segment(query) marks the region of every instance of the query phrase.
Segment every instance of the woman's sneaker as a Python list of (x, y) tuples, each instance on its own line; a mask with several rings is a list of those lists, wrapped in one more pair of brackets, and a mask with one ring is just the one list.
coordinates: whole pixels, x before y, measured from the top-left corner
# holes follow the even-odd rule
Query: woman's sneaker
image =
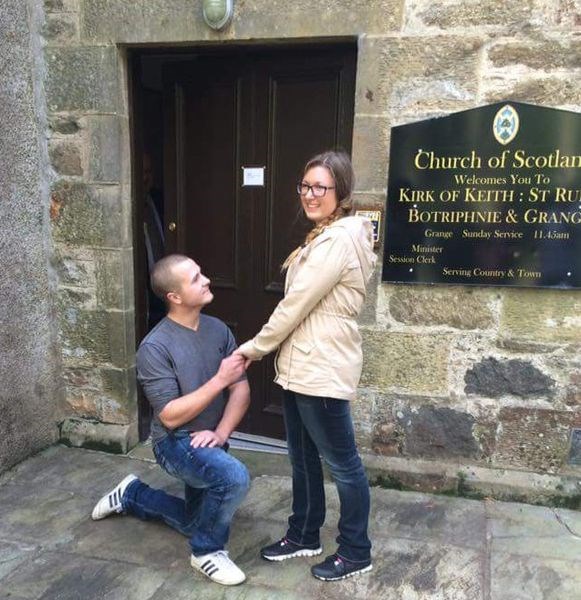
[(322, 553), (322, 548), (319, 543), (308, 545), (300, 545), (293, 542), (284, 536), (282, 539), (272, 544), (261, 549), (261, 557), (270, 561), (281, 561), (290, 558), (305, 556), (315, 556)]
[(329, 556), (321, 563), (316, 565), (311, 568), (311, 573), (318, 579), (326, 581), (334, 581), (344, 579), (354, 575), (368, 572), (372, 570), (372, 566), (371, 561), (359, 562), (355, 562), (349, 561), (336, 554)]
[(245, 575), (228, 556), (228, 552), (224, 550), (220, 550), (215, 552), (199, 556), (191, 555), (191, 566), (208, 577), (212, 580), (223, 585), (236, 585), (241, 583), (247, 579)]

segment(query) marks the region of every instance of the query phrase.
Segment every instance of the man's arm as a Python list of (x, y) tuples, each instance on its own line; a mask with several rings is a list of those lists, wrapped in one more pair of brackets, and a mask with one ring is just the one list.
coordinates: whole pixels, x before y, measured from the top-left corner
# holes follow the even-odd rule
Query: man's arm
[(161, 422), (167, 429), (174, 429), (190, 421), (203, 411), (223, 389), (231, 387), (245, 373), (245, 358), (239, 355), (231, 355), (223, 360), (217, 373), (206, 383), (194, 391), (170, 401), (158, 415)]
[(241, 380), (229, 386), (229, 399), (226, 405), (222, 418), (214, 431), (207, 430), (191, 433), (191, 446), (195, 448), (200, 447), (206, 447), (223, 446), (244, 416), (250, 403), (250, 388), (247, 380)]

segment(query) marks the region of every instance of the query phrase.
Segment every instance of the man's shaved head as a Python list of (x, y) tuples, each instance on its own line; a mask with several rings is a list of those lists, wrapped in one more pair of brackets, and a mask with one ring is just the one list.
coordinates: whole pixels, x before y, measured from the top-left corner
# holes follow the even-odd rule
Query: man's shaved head
[(179, 274), (174, 271), (177, 265), (193, 260), (186, 256), (178, 254), (171, 254), (156, 262), (152, 270), (151, 277), (151, 286), (155, 294), (167, 304), (167, 293), (174, 291), (178, 291), (181, 283)]

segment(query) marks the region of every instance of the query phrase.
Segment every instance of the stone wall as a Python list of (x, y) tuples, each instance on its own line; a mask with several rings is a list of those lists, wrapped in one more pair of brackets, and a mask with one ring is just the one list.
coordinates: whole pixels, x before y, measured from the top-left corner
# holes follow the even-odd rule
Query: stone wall
[(66, 417), (61, 426), (61, 439), (68, 443), (123, 452), (137, 442), (137, 409), (134, 364), (135, 354), (133, 274), (129, 148), (127, 92), (123, 53), (111, 42), (94, 44), (81, 34), (81, 4), (76, 0), (45, 0), (46, 21), (43, 32), (47, 70), (47, 95), (50, 160), (56, 175), (51, 191), (51, 220), (59, 281), (58, 296), (64, 382), (66, 387)]
[(38, 32), (42, 22), (42, 11), (34, 1), (4, 0), (0, 6), (0, 105), (1, 109), (0, 128), (0, 297), (0, 472), (57, 440), (61, 398), (60, 351), (58, 344), (54, 302), (55, 278), (52, 269), (48, 203), (49, 173), (46, 142), (44, 138), (45, 112), (43, 93), (43, 64)]
[[(359, 40), (353, 154), (357, 177), (357, 205), (381, 209), (385, 203), (390, 127), (506, 99), (580, 111), (581, 107), (581, 6), (577, 0), (414, 0), (235, 0), (235, 17), (226, 32), (213, 32), (202, 23), (201, 2), (178, 0), (45, 0), (47, 19), (45, 30), (51, 159), (59, 177), (52, 190), (52, 227), (59, 260), (59, 298), (68, 412), (62, 435), (76, 443), (100, 439), (117, 441), (123, 449), (135, 440), (134, 346), (130, 214), (128, 115), (124, 44), (191, 44), (232, 41), (353, 36)], [(522, 290), (503, 288), (428, 287), (383, 285), (376, 276), (362, 321), (366, 361), (356, 413), (360, 443), (370, 465), (442, 486), (461, 468), (465, 477), (486, 479), (486, 472), (500, 478), (504, 470), (536, 473), (548, 487), (570, 485), (567, 476), (579, 476), (579, 442), (571, 445), (572, 430), (581, 427), (581, 295), (576, 291)]]

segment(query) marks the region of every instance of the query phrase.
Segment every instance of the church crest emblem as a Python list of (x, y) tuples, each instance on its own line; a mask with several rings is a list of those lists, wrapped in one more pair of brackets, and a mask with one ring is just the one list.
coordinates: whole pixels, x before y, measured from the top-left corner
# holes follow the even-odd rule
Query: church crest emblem
[(517, 111), (511, 106), (507, 104), (498, 111), (495, 116), (493, 122), (493, 131), (495, 139), (502, 145), (507, 145), (513, 140), (514, 140), (519, 130), (520, 121)]

